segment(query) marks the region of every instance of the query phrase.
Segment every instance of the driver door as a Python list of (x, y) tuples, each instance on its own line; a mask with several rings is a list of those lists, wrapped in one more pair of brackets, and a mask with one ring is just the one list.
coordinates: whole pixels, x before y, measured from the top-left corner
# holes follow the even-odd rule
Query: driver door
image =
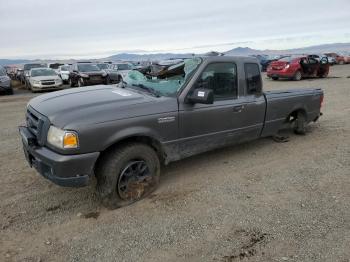
[(184, 157), (199, 153), (228, 144), (233, 140), (235, 126), (239, 126), (241, 121), (239, 116), (243, 106), (242, 101), (238, 97), (238, 92), (237, 69), (236, 64), (231, 62), (214, 62), (207, 65), (199, 77), (188, 95), (196, 88), (201, 88), (212, 89), (214, 94), (214, 100), (213, 104), (202, 104), (180, 103), (179, 108), (179, 127), (180, 132), (179, 153)]

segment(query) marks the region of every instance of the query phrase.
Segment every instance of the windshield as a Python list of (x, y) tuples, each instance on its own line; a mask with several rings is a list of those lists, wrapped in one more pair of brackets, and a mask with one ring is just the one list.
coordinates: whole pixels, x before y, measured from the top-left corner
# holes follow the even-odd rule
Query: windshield
[(132, 65), (128, 64), (117, 64), (117, 69), (120, 70), (132, 70), (133, 69)]
[(38, 68), (47, 67), (47, 65), (45, 64), (25, 64), (24, 66), (24, 70), (29, 70), (33, 68)]
[(78, 67), (78, 71), (83, 72), (89, 72), (100, 71), (99, 67), (95, 66), (97, 65), (91, 64), (79, 64)]
[(0, 68), (0, 76), (6, 76), (7, 75), (5, 69), (1, 67)]
[(108, 64), (97, 64), (98, 68), (102, 69), (100, 70), (107, 69), (108, 69)]
[(60, 69), (62, 71), (69, 71), (69, 67), (67, 66), (61, 66)]
[(191, 77), (202, 61), (202, 58), (195, 58), (191, 59), (187, 59), (183, 62), (169, 67), (161, 70), (156, 73), (157, 76), (153, 73), (150, 75), (146, 73), (142, 73), (136, 70), (130, 71), (124, 80), (131, 88), (140, 89), (147, 89), (162, 96), (175, 96), (177, 92), (190, 77)]
[(295, 59), (300, 57), (296, 56), (288, 56), (286, 57), (285, 57), (278, 59), (278, 61), (289, 62), (290, 62)]
[(31, 70), (31, 75), (32, 77), (43, 76), (55, 76), (57, 75), (54, 70), (50, 69), (43, 68), (41, 69), (37, 69)]
[(50, 64), (49, 67), (49, 68), (54, 69), (58, 69), (61, 64), (56, 64), (58, 63), (54, 64)]

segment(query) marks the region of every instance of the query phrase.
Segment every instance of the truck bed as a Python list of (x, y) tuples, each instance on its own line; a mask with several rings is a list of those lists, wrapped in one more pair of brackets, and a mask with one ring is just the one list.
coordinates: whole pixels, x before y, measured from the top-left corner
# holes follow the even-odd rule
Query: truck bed
[(266, 102), (265, 123), (261, 137), (264, 137), (273, 135), (280, 130), (294, 112), (300, 111), (304, 113), (306, 117), (308, 123), (317, 120), (320, 114), (320, 110), (323, 93), (322, 89), (316, 88), (310, 88), (306, 89), (298, 89), (275, 91), (270, 91), (264, 92)]

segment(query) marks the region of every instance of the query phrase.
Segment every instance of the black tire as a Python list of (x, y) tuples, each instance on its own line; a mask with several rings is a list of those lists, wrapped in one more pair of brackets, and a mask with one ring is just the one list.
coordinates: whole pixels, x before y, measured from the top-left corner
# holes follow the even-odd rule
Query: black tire
[(123, 80), (121, 76), (119, 75), (117, 79), (117, 83), (119, 83)]
[(280, 78), (278, 77), (272, 77), (273, 80), (278, 80)]
[(71, 87), (75, 87), (75, 85), (71, 78), (70, 77), (68, 81), (69, 83), (70, 88)]
[(78, 81), (77, 86), (79, 87), (83, 87), (84, 86), (84, 82), (82, 78), (79, 78)]
[(319, 78), (327, 78), (328, 74), (329, 73), (324, 73), (320, 75), (319, 74)]
[(106, 86), (107, 85), (111, 84), (111, 80), (109, 76), (107, 76), (105, 82)]
[[(156, 189), (159, 183), (160, 173), (160, 162), (157, 153), (149, 145), (138, 143), (128, 143), (109, 152), (100, 159), (96, 167), (97, 186), (96, 190), (104, 206), (110, 209), (113, 209), (129, 205), (146, 197)], [(140, 166), (143, 162), (146, 167), (142, 172)], [(131, 175), (126, 175), (128, 168), (131, 168)], [(136, 169), (131, 165), (137, 165)], [(145, 175), (139, 175), (145, 173)]]
[(8, 89), (5, 93), (7, 95), (13, 95), (14, 93), (13, 89), (12, 88)]
[(301, 135), (305, 135), (306, 133), (306, 128), (307, 122), (305, 114), (302, 112), (298, 112), (298, 113), (294, 122), (294, 126), (293, 130), (295, 134)]
[(293, 78), (294, 81), (299, 81), (303, 78), (302, 77), (301, 71), (298, 70), (295, 74)]

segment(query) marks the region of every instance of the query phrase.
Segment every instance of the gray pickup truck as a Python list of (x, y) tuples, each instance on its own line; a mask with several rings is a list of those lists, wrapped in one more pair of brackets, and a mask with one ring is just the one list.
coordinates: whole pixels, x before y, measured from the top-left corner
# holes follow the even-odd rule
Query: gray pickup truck
[(306, 89), (263, 92), (262, 83), (258, 61), (254, 58), (244, 57), (226, 57), (222, 56), (187, 59), (162, 73), (162, 78), (150, 78), (137, 71), (131, 71), (121, 84), (108, 86), (104, 85), (85, 87), (55, 92), (38, 96), (28, 103), (26, 114), (26, 126), (19, 127), (26, 159), (44, 177), (59, 185), (76, 187), (87, 185), (94, 175), (97, 179), (97, 191), (105, 205), (110, 208), (116, 208), (130, 204), (146, 196), (156, 188), (159, 182), (161, 165), (217, 148), (253, 140), (262, 137), (275, 136), (280, 130), (288, 127), (293, 128), (296, 133), (305, 134), (305, 125), (319, 118), (324, 92), (320, 89)]

